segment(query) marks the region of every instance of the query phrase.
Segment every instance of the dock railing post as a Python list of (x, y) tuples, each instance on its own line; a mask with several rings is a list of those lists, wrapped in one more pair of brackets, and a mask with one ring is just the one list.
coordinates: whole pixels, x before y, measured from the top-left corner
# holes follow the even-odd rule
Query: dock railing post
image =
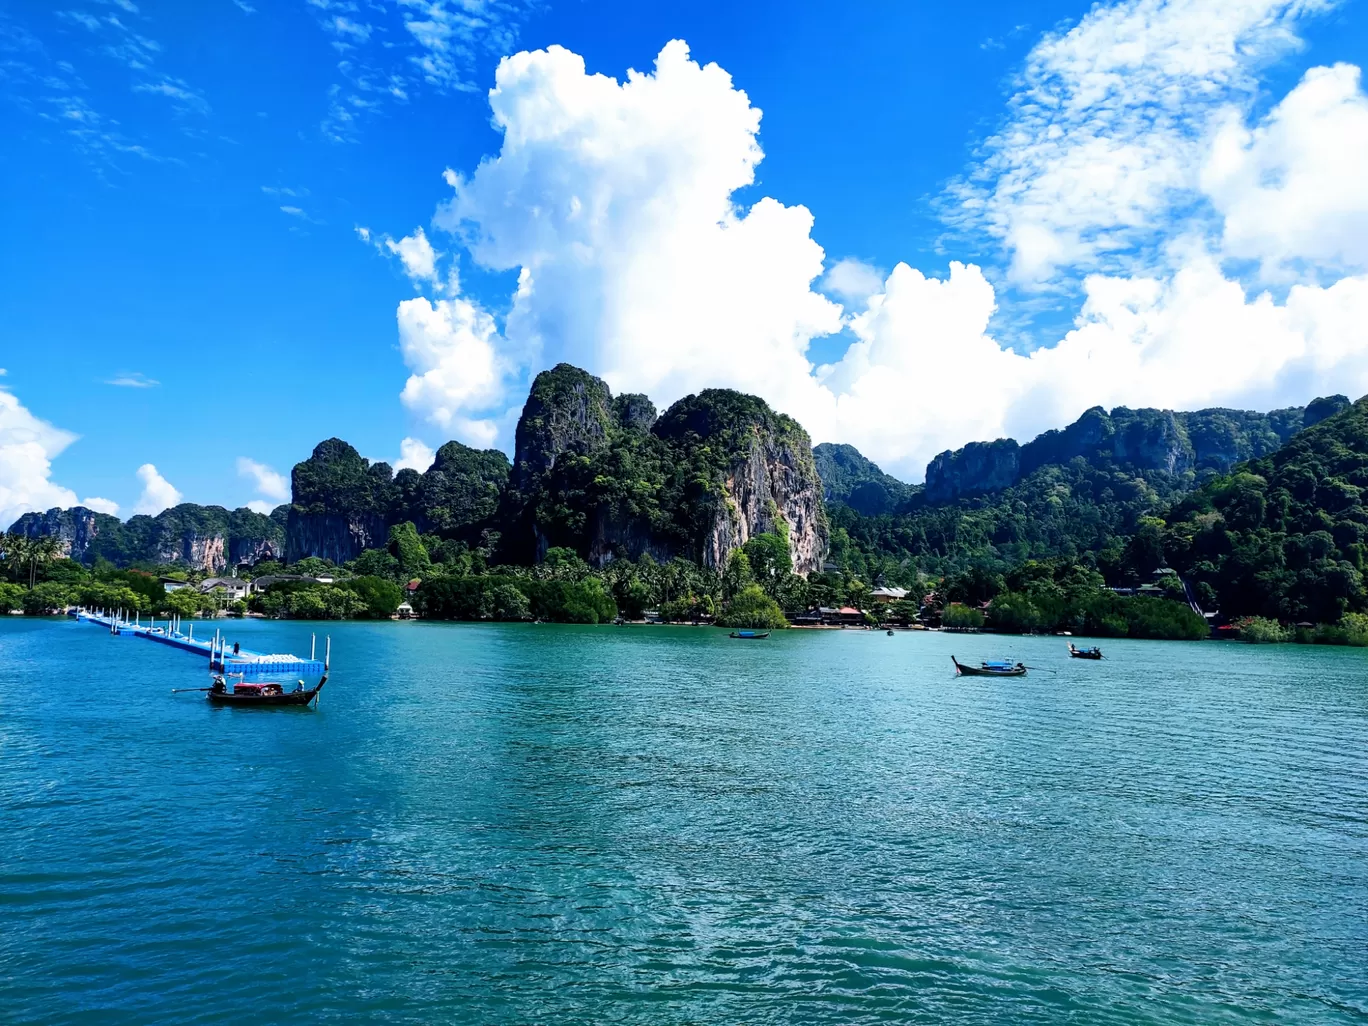
[(316, 633), (311, 635), (311, 649), (310, 660), (315, 662), (316, 656)]
[(330, 636), (327, 636), (325, 643), (325, 658), (324, 662), (325, 666), (325, 674), (328, 670), (330, 665), (330, 653), (331, 643)]

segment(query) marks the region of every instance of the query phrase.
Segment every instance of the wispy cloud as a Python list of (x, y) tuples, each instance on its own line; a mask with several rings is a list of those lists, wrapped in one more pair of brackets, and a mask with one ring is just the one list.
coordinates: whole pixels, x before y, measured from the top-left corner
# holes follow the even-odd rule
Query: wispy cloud
[(190, 88), (183, 80), (162, 75), (158, 80), (138, 83), (133, 86), (134, 92), (162, 95), (174, 101), (178, 110), (203, 114), (209, 113), (209, 105), (202, 95)]
[(986, 234), (1009, 253), (1009, 280), (1027, 288), (1049, 287), (1063, 271), (1070, 279), (1087, 272), (1125, 273), (1150, 268), (1163, 259), (1162, 247), (1171, 234), (1172, 218), (1191, 215), (1204, 142), (1228, 109), (1248, 110), (1259, 93), (1258, 69), (1298, 45), (1297, 24), (1308, 12), (1333, 6), (1330, 0), (1127, 0), (1110, 6), (1097, 6), (1074, 27), (1046, 35), (1032, 50), (1021, 73), (1003, 126), (984, 143), (976, 171), (951, 188), (947, 217), (954, 227)]
[(421, 87), (440, 91), (476, 91), (480, 60), (512, 52), (521, 24), (538, 5), (540, 0), (370, 0), (363, 6), (349, 0), (306, 0), (318, 12), (317, 23), (344, 57), (338, 64), (339, 81), (329, 91), (328, 111), (320, 126), (323, 136), (335, 142), (357, 142), (363, 117), (381, 112), (387, 103), (404, 103)]
[(149, 378), (140, 372), (121, 372), (117, 373), (115, 377), (106, 380), (105, 383), (112, 386), (143, 389), (160, 386), (159, 380)]
[(236, 6), (245, 13), (250, 15), (256, 12), (256, 8), (244, 0), (233, 0)]

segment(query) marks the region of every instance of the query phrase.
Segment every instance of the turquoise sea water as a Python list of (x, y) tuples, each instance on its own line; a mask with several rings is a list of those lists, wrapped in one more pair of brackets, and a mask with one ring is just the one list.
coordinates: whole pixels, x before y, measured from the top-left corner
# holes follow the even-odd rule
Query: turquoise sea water
[[(0, 1021), (8, 1023), (1336, 1023), (1368, 1020), (1368, 651), (1106, 641), (1107, 662), (1068, 661), (1063, 639), (789, 631), (764, 642), (736, 642), (711, 629), (405, 624), (333, 624), (335, 673), (316, 712), (211, 709), (201, 696), (169, 693), (208, 682), (195, 657), (69, 621), (0, 620)], [(231, 623), (229, 637), (259, 651), (307, 651), (309, 626), (289, 623)], [(1011, 655), (1042, 669), (1021, 680), (954, 679), (949, 654), (968, 660)]]

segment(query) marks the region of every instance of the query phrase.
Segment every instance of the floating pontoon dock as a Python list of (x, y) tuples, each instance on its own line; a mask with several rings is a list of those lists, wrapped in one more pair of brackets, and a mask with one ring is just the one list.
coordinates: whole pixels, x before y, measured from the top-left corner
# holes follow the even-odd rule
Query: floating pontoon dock
[(79, 608), (75, 615), (78, 621), (100, 626), (114, 636), (140, 638), (166, 645), (207, 658), (210, 670), (247, 678), (265, 676), (316, 677), (324, 674), (326, 660), (316, 659), (316, 635), (311, 641), (311, 652), (309, 658), (288, 654), (258, 653), (239, 648), (235, 651), (217, 628), (209, 638), (198, 639), (194, 637), (194, 624), (190, 625), (188, 633), (182, 632), (180, 617), (173, 617), (158, 623), (153, 617), (145, 626), (138, 615), (130, 622), (123, 611), (89, 611)]

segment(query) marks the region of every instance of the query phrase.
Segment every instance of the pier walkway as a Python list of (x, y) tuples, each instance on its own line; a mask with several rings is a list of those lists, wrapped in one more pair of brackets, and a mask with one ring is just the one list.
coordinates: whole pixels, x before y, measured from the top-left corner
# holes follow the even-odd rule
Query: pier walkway
[(144, 625), (140, 619), (130, 622), (118, 615), (79, 609), (75, 615), (77, 620), (99, 626), (115, 636), (141, 638), (197, 655), (207, 660), (211, 671), (247, 678), (264, 676), (305, 678), (318, 677), (325, 673), (325, 660), (315, 659), (313, 651), (308, 658), (291, 654), (259, 653), (230, 646), (217, 628), (210, 638), (193, 638), (194, 625), (188, 633), (181, 632), (179, 618), (165, 621), (159, 625), (154, 618)]

